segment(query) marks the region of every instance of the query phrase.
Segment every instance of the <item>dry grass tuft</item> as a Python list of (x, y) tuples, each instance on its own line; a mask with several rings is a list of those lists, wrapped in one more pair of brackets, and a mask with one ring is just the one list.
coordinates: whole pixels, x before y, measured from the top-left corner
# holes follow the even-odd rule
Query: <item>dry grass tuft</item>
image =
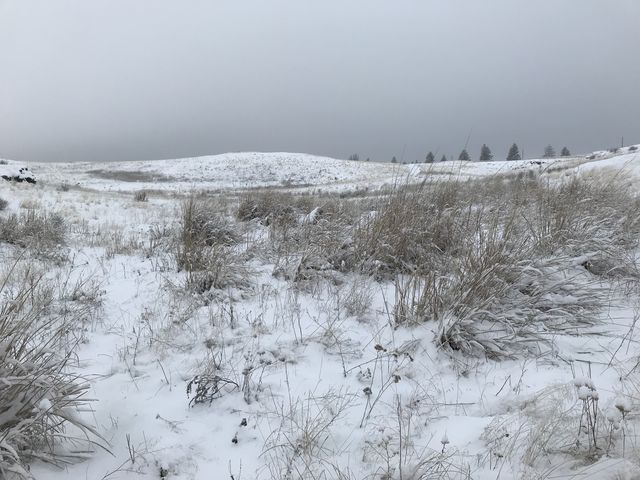
[(13, 214), (5, 218), (0, 218), (0, 241), (24, 248), (28, 248), (37, 254), (46, 256), (51, 253), (55, 253), (65, 243), (66, 229), (66, 223), (60, 214), (37, 210), (28, 210), (19, 214)]
[[(85, 458), (84, 453), (62, 452), (57, 449), (61, 442), (76, 442), (75, 434), (86, 438), (100, 438), (93, 428), (82, 420), (76, 413), (89, 401), (85, 397), (90, 385), (69, 370), (74, 353), (75, 341), (69, 339), (69, 334), (80, 320), (78, 316), (66, 314), (59, 316), (48, 314), (48, 310), (54, 312), (54, 291), (46, 282), (43, 275), (27, 270), (20, 279), (13, 268), (0, 285), (1, 300), (0, 305), (0, 411), (0, 470), (3, 478), (31, 478), (26, 465), (33, 458), (56, 464), (70, 463)], [(73, 426), (76, 433), (72, 436), (65, 432), (68, 426)]]
[(192, 196), (184, 202), (182, 207), (179, 237), (175, 247), (175, 258), (179, 269), (187, 271), (187, 288), (200, 294), (215, 289), (247, 285), (249, 274), (248, 270), (236, 245), (240, 239), (240, 235), (231, 222), (210, 201), (200, 200)]
[(554, 333), (577, 333), (597, 323), (597, 313), (605, 291), (599, 280), (605, 278), (638, 278), (638, 270), (632, 253), (640, 237), (640, 203), (633, 193), (614, 182), (577, 178), (558, 184), (545, 183), (533, 175), (468, 182), (449, 182), (423, 185), (418, 189), (402, 188), (383, 198), (353, 230), (354, 250), (360, 269), (381, 278), (395, 278), (396, 295), (392, 316), (396, 326), (436, 321), (439, 327), (438, 344), (445, 349), (497, 358), (512, 357), (521, 352), (539, 353), (547, 349)]
[(297, 217), (301, 212), (310, 210), (310, 206), (313, 201), (310, 197), (296, 196), (292, 194), (279, 192), (271, 190), (255, 192), (247, 193), (241, 198), (236, 211), (236, 218), (241, 221), (248, 221), (256, 219), (267, 225), (272, 223), (287, 224), (292, 224), (297, 221)]
[(145, 190), (140, 190), (134, 193), (134, 201), (139, 202), (147, 202), (148, 200), (148, 192)]

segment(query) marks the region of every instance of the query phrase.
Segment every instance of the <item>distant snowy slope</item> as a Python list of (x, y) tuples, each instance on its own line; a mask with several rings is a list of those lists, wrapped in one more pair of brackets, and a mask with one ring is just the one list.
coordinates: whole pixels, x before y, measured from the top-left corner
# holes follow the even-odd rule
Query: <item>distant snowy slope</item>
[(129, 191), (143, 188), (174, 191), (239, 189), (261, 187), (285, 187), (370, 185), (391, 181), (398, 176), (405, 176), (408, 171), (406, 167), (385, 163), (349, 161), (296, 153), (253, 153), (231, 153), (212, 156), (166, 160), (102, 163), (41, 163), (34, 167), (42, 178), (50, 182), (66, 182), (93, 189)]
[(640, 176), (640, 156), (633, 146), (614, 151), (598, 151), (586, 156), (546, 159), (531, 159), (516, 161), (467, 162), (459, 161), (406, 165), (386, 163), (342, 160), (299, 153), (230, 153), (218, 155), (167, 160), (93, 163), (41, 163), (31, 165), (31, 170), (37, 173), (39, 180), (52, 184), (66, 183), (93, 190), (129, 192), (144, 189), (178, 192), (201, 191), (222, 191), (272, 187), (304, 189), (322, 189), (326, 191), (341, 191), (362, 188), (373, 188), (397, 183), (414, 182), (451, 176), (459, 178), (470, 178), (530, 171), (542, 173), (564, 171), (592, 171), (598, 169), (625, 169), (635, 176)]
[(467, 178), (513, 173), (530, 170), (540, 173), (559, 171), (577, 172), (594, 171), (602, 169), (623, 171), (634, 176), (640, 177), (640, 145), (635, 145), (618, 149), (614, 151), (597, 151), (587, 155), (541, 159), (530, 159), (515, 161), (493, 161), (487, 162), (451, 161), (439, 163), (414, 165), (416, 176), (427, 177), (433, 175), (441, 176), (446, 175)]
[(603, 156), (582, 164), (575, 168), (576, 172), (591, 172), (597, 170), (606, 170), (610, 172), (618, 172), (623, 175), (628, 179), (640, 180), (640, 144), (622, 149), (614, 155)]
[(418, 165), (419, 170), (418, 174), (423, 176), (436, 175), (450, 175), (469, 178), (512, 173), (516, 172), (532, 170), (538, 172), (544, 172), (552, 170), (563, 170), (573, 168), (585, 162), (590, 161), (586, 156), (574, 156), (572, 157), (563, 157), (544, 159), (530, 159), (514, 161), (490, 161), (486, 162), (466, 161), (450, 161), (439, 163)]

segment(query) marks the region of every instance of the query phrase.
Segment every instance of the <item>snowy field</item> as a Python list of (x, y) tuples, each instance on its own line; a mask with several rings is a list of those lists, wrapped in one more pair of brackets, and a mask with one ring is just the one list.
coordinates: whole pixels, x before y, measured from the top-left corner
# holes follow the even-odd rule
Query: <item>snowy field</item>
[[(3, 257), (0, 281), (0, 478), (230, 480), (278, 479), (393, 480), (444, 479), (640, 479), (640, 352), (635, 324), (640, 315), (640, 275), (637, 258), (640, 238), (640, 156), (628, 148), (581, 157), (505, 162), (449, 162), (415, 166), (346, 161), (300, 154), (242, 153), (154, 162), (28, 164), (38, 184), (0, 182), (0, 253)], [(0, 167), (15, 172), (16, 161)]]
[(340, 188), (351, 186), (370, 186), (391, 181), (398, 175), (405, 176), (408, 169), (387, 163), (383, 164), (368, 162), (352, 162), (303, 154), (279, 153), (230, 153), (221, 155), (178, 159), (141, 162), (120, 162), (108, 164), (82, 163), (49, 163), (33, 165), (48, 181), (80, 186), (91, 189), (107, 191), (127, 191), (146, 189), (174, 192), (213, 191), (239, 189), (279, 187), (298, 188), (321, 188), (325, 186)]
[[(551, 169), (567, 169), (586, 163), (614, 157), (613, 162), (617, 162), (620, 157), (609, 152), (595, 152), (592, 160), (582, 157), (514, 161), (470, 162), (452, 161), (430, 164), (398, 164), (341, 160), (304, 154), (286, 153), (260, 153), (250, 152), (167, 160), (132, 162), (94, 163), (44, 163), (28, 165), (33, 172), (37, 172), (40, 180), (48, 183), (90, 190), (117, 192), (130, 192), (145, 189), (154, 191), (179, 193), (208, 192), (265, 188), (282, 188), (310, 191), (342, 192), (352, 190), (371, 189), (402, 183), (420, 182), (426, 178), (441, 175), (462, 178), (502, 174), (533, 169), (541, 172)], [(14, 174), (22, 164), (9, 161), (9, 165), (0, 165), (0, 174), (6, 173)], [(619, 153), (627, 153), (626, 148)]]

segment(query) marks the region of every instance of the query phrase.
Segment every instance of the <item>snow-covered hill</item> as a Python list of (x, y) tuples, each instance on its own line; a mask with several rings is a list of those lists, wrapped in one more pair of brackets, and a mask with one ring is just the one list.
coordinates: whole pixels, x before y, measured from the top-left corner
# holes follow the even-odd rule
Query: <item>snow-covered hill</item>
[(406, 175), (407, 167), (384, 163), (348, 161), (297, 153), (262, 153), (250, 152), (165, 160), (100, 163), (41, 163), (32, 165), (42, 180), (52, 183), (67, 183), (91, 189), (117, 191), (128, 191), (147, 189), (185, 192), (206, 190), (211, 191), (269, 187), (304, 188), (309, 186), (324, 187), (372, 186), (391, 181), (399, 175)]
[[(531, 170), (541, 172), (579, 169), (625, 168), (640, 172), (640, 155), (636, 155), (635, 147), (627, 147), (616, 152), (600, 151), (587, 155), (562, 158), (509, 161), (474, 162), (450, 161), (431, 164), (398, 164), (344, 160), (298, 153), (236, 153), (166, 160), (118, 162), (35, 163), (28, 165), (41, 181), (50, 184), (65, 184), (98, 191), (130, 192), (142, 189), (173, 192), (242, 190), (256, 188), (278, 188), (335, 191), (366, 188), (371, 189), (385, 185), (420, 182), (426, 179), (447, 176), (470, 178)], [(8, 168), (15, 169), (23, 164), (10, 161)]]

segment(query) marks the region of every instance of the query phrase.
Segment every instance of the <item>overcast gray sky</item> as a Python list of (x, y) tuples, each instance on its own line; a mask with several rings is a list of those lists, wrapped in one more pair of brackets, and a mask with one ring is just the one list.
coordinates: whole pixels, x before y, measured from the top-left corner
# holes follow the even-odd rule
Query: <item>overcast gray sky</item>
[(181, 157), (236, 151), (297, 151), (345, 158), (351, 153), (386, 161), (394, 155), (405, 160), (423, 159), (428, 150), (457, 156), (469, 136), (469, 152), (476, 158), (482, 143), (487, 143), (500, 158), (515, 140), (529, 157), (539, 155), (547, 143), (581, 152), (613, 146), (624, 136), (627, 143), (640, 141), (640, 0), (235, 0), (229, 1), (165, 0), (0, 0), (0, 157), (22, 160), (120, 160)]

